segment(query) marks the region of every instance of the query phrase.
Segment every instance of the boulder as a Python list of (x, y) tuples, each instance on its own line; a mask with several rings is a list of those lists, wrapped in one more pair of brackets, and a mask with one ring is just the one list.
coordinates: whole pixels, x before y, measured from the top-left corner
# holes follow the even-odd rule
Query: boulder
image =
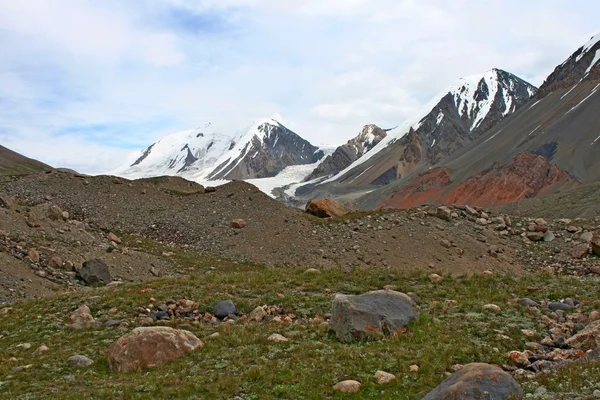
[(391, 336), (403, 332), (409, 322), (415, 319), (418, 315), (414, 302), (408, 295), (391, 290), (380, 290), (358, 295), (335, 294), (333, 300), (332, 316), (329, 324), (329, 329), (335, 331), (337, 338), (343, 342), (350, 342), (374, 336)]
[(590, 250), (590, 246), (587, 244), (583, 244), (581, 245), (577, 245), (572, 248), (571, 253), (572, 257), (577, 259), (581, 259), (588, 255), (588, 254)]
[(110, 367), (119, 372), (138, 371), (170, 362), (193, 352), (204, 345), (192, 332), (184, 330), (177, 330), (169, 327), (159, 326), (153, 327), (140, 327), (135, 329), (130, 333), (120, 338), (108, 348), (108, 358)]
[(600, 319), (592, 322), (579, 332), (566, 340), (565, 343), (569, 345), (574, 348), (584, 350), (594, 350), (600, 347)]
[(337, 384), (333, 386), (333, 389), (340, 392), (345, 393), (355, 393), (359, 391), (360, 389), (361, 383), (357, 381), (353, 380), (346, 380), (344, 381), (338, 382)]
[(94, 362), (89, 358), (85, 356), (81, 355), (76, 355), (72, 356), (67, 359), (67, 363), (72, 366), (77, 367), (83, 368), (91, 366)]
[(342, 216), (348, 213), (349, 210), (336, 201), (329, 199), (325, 198), (321, 199), (310, 200), (306, 205), (305, 212), (312, 215), (316, 216), (320, 218), (329, 218)]
[(446, 206), (441, 206), (437, 208), (436, 215), (437, 217), (446, 221), (450, 221), (452, 217), (452, 212), (450, 208)]
[(231, 227), (235, 229), (243, 229), (245, 226), (246, 228), (246, 222), (242, 219), (233, 219), (231, 223)]
[(231, 300), (226, 300), (218, 303), (214, 308), (213, 313), (215, 317), (222, 319), (226, 317), (231, 314), (235, 314), (237, 310), (235, 305), (233, 301)]
[(514, 378), (497, 366), (480, 363), (473, 363), (464, 366), (445, 380), (438, 386), (424, 397), (423, 400), (497, 400), (522, 399), (524, 395), (523, 391)]
[(65, 325), (69, 328), (76, 330), (89, 329), (97, 326), (96, 322), (94, 318), (91, 314), (91, 312), (88, 306), (82, 303), (79, 308), (69, 314), (68, 316), (69, 322)]
[(533, 232), (528, 232), (526, 235), (526, 237), (530, 240), (535, 242), (537, 241), (541, 241), (544, 237), (544, 232), (539, 231), (535, 231)]
[(119, 244), (123, 243), (122, 242), (121, 238), (120, 238), (116, 235), (114, 233), (110, 232), (109, 234), (108, 232), (107, 239), (110, 241)]
[(109, 268), (103, 260), (99, 259), (93, 259), (84, 262), (79, 273), (84, 282), (91, 286), (101, 286), (106, 285), (111, 282), (111, 278)]

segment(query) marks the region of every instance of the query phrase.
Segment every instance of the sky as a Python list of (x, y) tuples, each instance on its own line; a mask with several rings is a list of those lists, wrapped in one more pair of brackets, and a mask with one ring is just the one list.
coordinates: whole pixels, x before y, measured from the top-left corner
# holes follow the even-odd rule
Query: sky
[(400, 124), (424, 103), (463, 76), (482, 73), (492, 68), (503, 68), (538, 86), (552, 70), (599, 30), (600, 2), (585, 0), (452, 0), (26, 0), (0, 0), (0, 144), (56, 167), (66, 167), (87, 173), (105, 173), (128, 161), (154, 141), (171, 132), (202, 126), (208, 121), (230, 136), (257, 119), (274, 117), (314, 144), (340, 144), (359, 133), (364, 124), (374, 123), (386, 129)]

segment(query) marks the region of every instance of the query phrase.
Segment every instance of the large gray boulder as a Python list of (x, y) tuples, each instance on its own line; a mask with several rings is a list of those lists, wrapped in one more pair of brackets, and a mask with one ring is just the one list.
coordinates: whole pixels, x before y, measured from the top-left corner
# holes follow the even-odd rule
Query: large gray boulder
[(505, 372), (497, 366), (481, 363), (473, 363), (464, 366), (445, 380), (432, 391), (425, 396), (422, 400), (511, 400), (522, 399), (524, 395), (523, 391), (520, 386), (511, 375)]
[(337, 338), (343, 342), (350, 342), (376, 336), (392, 336), (402, 332), (407, 325), (418, 316), (414, 301), (406, 294), (390, 290), (380, 290), (358, 295), (335, 294), (333, 301), (333, 310), (328, 329), (335, 331)]
[(103, 260), (99, 259), (93, 259), (87, 261), (83, 263), (82, 267), (79, 273), (80, 277), (90, 286), (102, 286), (106, 285), (111, 282), (111, 278), (109, 268)]

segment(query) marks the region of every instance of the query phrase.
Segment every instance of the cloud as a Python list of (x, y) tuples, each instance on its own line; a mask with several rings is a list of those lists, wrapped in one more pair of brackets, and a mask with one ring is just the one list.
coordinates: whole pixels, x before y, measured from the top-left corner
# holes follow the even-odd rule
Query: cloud
[(341, 143), (358, 133), (365, 123), (375, 123), (388, 127), (399, 124), (427, 100), (460, 77), (500, 67), (538, 85), (559, 63), (598, 30), (596, 19), (600, 6), (585, 0), (575, 0), (567, 4), (559, 0), (521, 2), (511, 0), (495, 5), (474, 0), (443, 1), (387, 0), (141, 0), (136, 2), (79, 0), (35, 0), (24, 2), (0, 0), (0, 42), (3, 56), (0, 65), (0, 140), (4, 145), (51, 164), (93, 172), (109, 171), (128, 158), (133, 148), (142, 149), (165, 133), (197, 126), (209, 120), (229, 135), (255, 119), (276, 115), (292, 129), (315, 143)]

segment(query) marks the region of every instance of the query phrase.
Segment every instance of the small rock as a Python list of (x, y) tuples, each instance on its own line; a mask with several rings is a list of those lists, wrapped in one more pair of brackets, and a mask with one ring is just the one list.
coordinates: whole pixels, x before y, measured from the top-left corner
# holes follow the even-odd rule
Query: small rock
[(47, 263), (49, 267), (56, 268), (61, 267), (63, 266), (63, 262), (61, 258), (57, 256), (54, 256), (50, 258)]
[(445, 240), (441, 240), (440, 243), (441, 246), (447, 248), (451, 248), (452, 246), (451, 242), (447, 240), (443, 239)]
[(261, 322), (267, 314), (263, 307), (257, 306), (249, 315), (248, 320), (251, 321), (257, 322)]
[(92, 315), (90, 309), (86, 304), (82, 305), (76, 310), (68, 314), (69, 322), (66, 326), (72, 329), (77, 330), (87, 329), (92, 328), (96, 326), (96, 322)]
[(233, 219), (231, 223), (231, 227), (235, 229), (242, 229), (246, 227), (246, 222), (242, 219)]
[(78, 367), (87, 367), (91, 366), (94, 362), (89, 358), (85, 356), (81, 355), (76, 355), (72, 356), (67, 359), (67, 363), (73, 366)]
[(333, 386), (333, 389), (340, 392), (347, 393), (355, 393), (359, 391), (360, 389), (361, 383), (357, 381), (353, 380), (346, 380), (344, 381), (338, 382), (337, 384)]
[(573, 306), (565, 303), (559, 302), (550, 302), (548, 305), (548, 309), (549, 309), (553, 311), (561, 310), (566, 311), (571, 309), (574, 308)]
[(421, 368), (417, 365), (411, 365), (409, 368), (410, 372), (418, 372), (420, 369)]
[(46, 345), (42, 345), (37, 349), (36, 349), (32, 355), (35, 357), (39, 356), (48, 351), (49, 351), (49, 349)]
[(590, 251), (590, 247), (587, 243), (582, 245), (577, 245), (572, 248), (571, 253), (572, 257), (577, 259), (581, 259), (588, 255)]
[(441, 206), (437, 208), (436, 215), (437, 217), (446, 221), (450, 221), (452, 217), (452, 213), (451, 209), (446, 206)]
[(390, 373), (383, 371), (377, 371), (374, 376), (377, 381), (377, 383), (381, 384), (385, 384), (388, 383), (393, 380), (396, 379), (396, 376)]
[(535, 231), (533, 232), (528, 232), (526, 235), (526, 237), (530, 240), (535, 242), (537, 241), (541, 241), (544, 237), (544, 232), (541, 232)]
[(443, 281), (443, 279), (440, 275), (436, 274), (430, 274), (428, 277), (431, 282), (436, 284), (439, 283)]
[(275, 333), (274, 333), (267, 338), (268, 341), (278, 343), (288, 342), (289, 340), (289, 339), (279, 334)]
[(555, 238), (555, 236), (553, 232), (548, 230), (548, 231), (545, 232), (543, 239), (544, 242), (552, 242)]
[(532, 330), (522, 329), (521, 331), (525, 336), (529, 337), (533, 337), (537, 334)]
[(107, 239), (111, 242), (118, 243), (116, 244), (120, 244), (122, 243), (122, 239), (113, 233), (111, 232), (107, 235)]
[(31, 364), (28, 365), (20, 366), (12, 368), (12, 372), (18, 372), (32, 368), (33, 365)]
[(593, 237), (593, 233), (591, 232), (585, 232), (580, 236), (580, 240), (583, 242), (589, 243), (592, 241)]
[(487, 304), (482, 307), (484, 309), (482, 310), (493, 312), (501, 312), (501, 308), (498, 305), (494, 304)]
[(162, 275), (160, 269), (154, 266), (153, 265), (150, 269), (150, 273), (154, 276), (156, 277), (160, 277)]
[(303, 272), (306, 274), (320, 274), (321, 272), (321, 271), (315, 268), (310, 268), (306, 270)]
[(528, 352), (510, 351), (512, 352), (507, 353), (507, 357), (509, 358), (518, 365), (523, 366), (528, 366), (530, 363), (528, 357)]
[(523, 306), (534, 307), (538, 307), (538, 303), (528, 298), (523, 298), (518, 300), (519, 305)]
[(213, 312), (214, 316), (220, 319), (222, 319), (226, 317), (231, 314), (235, 314), (237, 310), (235, 305), (233, 301), (231, 300), (226, 300), (218, 303), (214, 308)]
[(30, 260), (32, 262), (37, 264), (40, 260), (40, 257), (38, 251), (32, 248), (28, 251), (28, 257)]
[(111, 278), (109, 268), (103, 260), (99, 259), (93, 259), (84, 262), (79, 272), (79, 276), (90, 286), (98, 286), (107, 285), (111, 282)]
[(482, 272), (482, 275), (487, 276), (492, 276), (494, 275), (493, 271), (489, 270), (486, 270)]

